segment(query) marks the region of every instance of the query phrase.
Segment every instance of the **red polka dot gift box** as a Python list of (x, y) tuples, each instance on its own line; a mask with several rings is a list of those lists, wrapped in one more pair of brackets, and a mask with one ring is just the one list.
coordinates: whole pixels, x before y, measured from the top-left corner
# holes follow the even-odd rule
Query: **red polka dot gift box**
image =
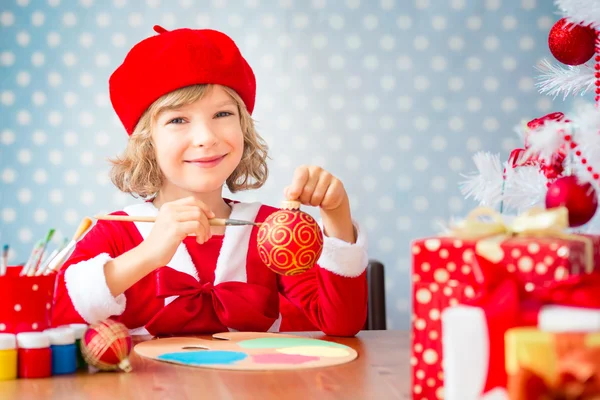
[(5, 275), (0, 276), (0, 333), (14, 333), (42, 331), (50, 327), (52, 304), (52, 299), (56, 274), (45, 276), (20, 276), (21, 267), (8, 267)]
[(465, 220), (455, 225), (447, 234), (415, 240), (412, 244), (412, 277), (413, 281), (412, 314), (412, 394), (414, 399), (444, 399), (444, 374), (442, 366), (444, 362), (442, 339), (444, 335), (441, 318), (445, 309), (463, 304), (475, 304), (492, 289), (508, 280), (515, 282), (519, 291), (524, 293), (535, 292), (537, 288), (553, 282), (570, 279), (570, 277), (592, 272), (600, 267), (600, 236), (567, 234), (568, 216), (566, 209), (544, 210), (533, 210), (517, 217), (509, 223), (504, 222), (502, 217), (487, 209), (475, 209)]

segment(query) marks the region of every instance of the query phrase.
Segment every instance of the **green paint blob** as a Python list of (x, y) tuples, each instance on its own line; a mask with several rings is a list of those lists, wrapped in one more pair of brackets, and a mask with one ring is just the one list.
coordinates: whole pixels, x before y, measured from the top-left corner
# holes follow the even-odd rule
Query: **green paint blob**
[(317, 346), (324, 347), (349, 348), (347, 346), (333, 342), (330, 342), (321, 340), (304, 338), (288, 338), (282, 337), (280, 338), (261, 338), (244, 340), (237, 343), (241, 348), (256, 349), (268, 349), (290, 347), (309, 346), (313, 347)]

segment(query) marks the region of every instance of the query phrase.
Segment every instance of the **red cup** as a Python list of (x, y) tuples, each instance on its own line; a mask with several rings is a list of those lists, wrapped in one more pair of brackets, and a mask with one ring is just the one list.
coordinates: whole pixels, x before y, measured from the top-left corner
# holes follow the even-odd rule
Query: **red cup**
[(19, 276), (23, 266), (8, 266), (6, 275), (0, 276), (0, 332), (16, 334), (22, 332), (42, 331), (50, 327), (54, 286), (57, 274), (53, 274), (46, 276)]

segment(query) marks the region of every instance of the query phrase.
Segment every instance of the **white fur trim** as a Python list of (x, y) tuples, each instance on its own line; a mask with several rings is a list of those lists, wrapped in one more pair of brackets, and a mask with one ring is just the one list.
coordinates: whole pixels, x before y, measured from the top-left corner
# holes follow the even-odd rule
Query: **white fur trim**
[[(184, 244), (181, 243), (170, 261), (166, 265), (174, 269), (188, 274), (199, 280), (198, 274), (195, 266)], [(130, 216), (158, 216), (158, 210), (151, 202), (145, 202), (143, 203), (137, 204), (125, 207), (123, 211)], [(149, 236), (154, 224), (155, 223), (143, 222), (133, 222), (144, 240)]]
[(368, 256), (367, 252), (368, 242), (366, 232), (360, 229), (359, 224), (353, 220), (353, 224), (357, 233), (356, 243), (352, 244), (344, 241), (337, 238), (324, 236), (323, 250), (317, 264), (322, 268), (341, 276), (353, 278), (360, 276), (366, 269), (368, 265)]
[[(215, 273), (214, 285), (224, 282), (247, 282), (247, 276), (246, 271), (249, 243), (252, 230), (252, 226), (226, 226), (223, 242), (217, 262)], [(232, 211), (230, 217), (232, 219), (244, 220), (254, 222), (261, 206), (260, 203), (255, 202), (253, 203), (231, 203)]]
[[(444, 386), (444, 399), (449, 400), (479, 400), (485, 385), (489, 360), (489, 344), (488, 331), (485, 314), (481, 308), (477, 307), (459, 305), (444, 310), (441, 315), (442, 329), (442, 343)], [(490, 392), (489, 400), (497, 398)]]
[(91, 324), (106, 319), (111, 316), (120, 315), (124, 312), (126, 304), (126, 298), (124, 294), (113, 297), (107, 285), (104, 273), (104, 265), (112, 259), (108, 254), (102, 253), (95, 257), (69, 266), (65, 272), (65, 282), (68, 293), (75, 309), (87, 323)]

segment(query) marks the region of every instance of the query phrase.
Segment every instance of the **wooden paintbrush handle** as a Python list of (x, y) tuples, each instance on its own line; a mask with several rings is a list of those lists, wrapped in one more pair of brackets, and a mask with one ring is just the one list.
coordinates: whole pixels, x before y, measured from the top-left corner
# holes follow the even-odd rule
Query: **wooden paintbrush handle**
[[(156, 221), (156, 217), (146, 216), (134, 216), (112, 215), (98, 215), (94, 217), (99, 220), (111, 220), (115, 221), (138, 222), (150, 222), (152, 223)], [(226, 219), (218, 218), (209, 219), (209, 225), (214, 226), (225, 226), (227, 221)]]

